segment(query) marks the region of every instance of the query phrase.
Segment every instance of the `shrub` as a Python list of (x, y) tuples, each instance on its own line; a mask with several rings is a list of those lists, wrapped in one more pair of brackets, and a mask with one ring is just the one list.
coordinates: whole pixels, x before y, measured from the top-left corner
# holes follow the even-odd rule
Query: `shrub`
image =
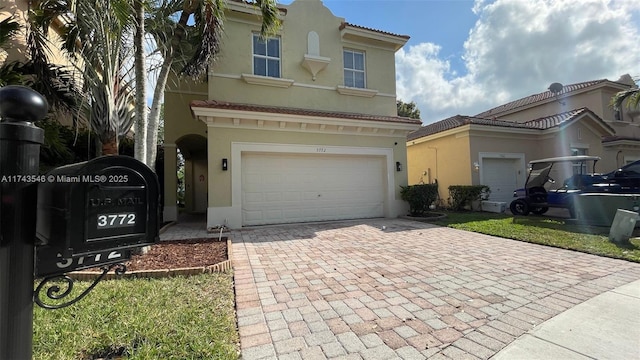
[(401, 198), (409, 203), (410, 211), (410, 216), (420, 216), (429, 210), (429, 206), (437, 200), (438, 194), (438, 188), (437, 184), (418, 184), (420, 185), (401, 186)]
[(454, 210), (463, 210), (467, 206), (471, 207), (472, 201), (485, 200), (489, 197), (490, 191), (490, 187), (483, 185), (453, 185), (448, 187), (450, 196), (449, 199), (449, 205)]

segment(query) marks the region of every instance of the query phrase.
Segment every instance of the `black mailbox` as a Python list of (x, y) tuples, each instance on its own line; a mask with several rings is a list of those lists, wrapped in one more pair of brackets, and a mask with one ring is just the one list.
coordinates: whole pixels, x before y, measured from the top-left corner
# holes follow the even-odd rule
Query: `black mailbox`
[[(45, 182), (38, 184), (38, 201), (36, 235), (38, 243), (37, 264), (43, 264), (68, 259), (91, 257), (96, 254), (119, 253), (124, 250), (149, 245), (159, 241), (159, 184), (156, 174), (147, 166), (131, 157), (123, 156), (104, 156), (85, 162), (59, 167), (49, 172), (45, 177)], [(81, 266), (74, 266), (75, 270)]]

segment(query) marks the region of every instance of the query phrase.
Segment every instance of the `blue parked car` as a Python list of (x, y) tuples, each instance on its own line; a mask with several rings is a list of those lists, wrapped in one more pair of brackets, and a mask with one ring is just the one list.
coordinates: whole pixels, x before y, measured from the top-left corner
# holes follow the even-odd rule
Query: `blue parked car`
[(608, 191), (618, 193), (636, 193), (640, 194), (640, 160), (630, 163), (615, 171), (602, 175), (602, 179), (598, 185), (602, 185), (602, 187), (608, 189)]

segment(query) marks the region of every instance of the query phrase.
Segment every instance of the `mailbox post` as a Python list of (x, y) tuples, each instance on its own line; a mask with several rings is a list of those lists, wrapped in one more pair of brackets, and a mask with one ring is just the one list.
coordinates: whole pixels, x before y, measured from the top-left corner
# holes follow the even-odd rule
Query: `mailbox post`
[(32, 124), (44, 117), (48, 110), (48, 104), (40, 94), (28, 88), (20, 86), (7, 86), (0, 89), (0, 175), (5, 177), (0, 187), (0, 359), (32, 359), (34, 256), (34, 244), (36, 219), (37, 183), (29, 181), (39, 173), (39, 150), (44, 138), (44, 131)]

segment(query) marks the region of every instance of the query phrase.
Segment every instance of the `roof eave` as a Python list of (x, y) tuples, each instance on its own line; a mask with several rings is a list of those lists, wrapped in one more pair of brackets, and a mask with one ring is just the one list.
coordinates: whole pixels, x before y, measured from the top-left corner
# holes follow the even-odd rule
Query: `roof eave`
[(382, 43), (392, 48), (396, 51), (403, 47), (409, 39), (409, 36), (403, 35), (395, 35), (377, 31), (365, 29), (348, 24), (344, 24), (340, 28), (340, 33), (343, 40), (368, 41), (372, 40), (376, 42)]
[(191, 112), (194, 118), (203, 121), (207, 122), (206, 118), (214, 118), (216, 117), (248, 120), (279, 121), (286, 123), (301, 123), (318, 124), (359, 127), (373, 127), (382, 129), (402, 131), (407, 133), (415, 130), (421, 126), (417, 122), (388, 121), (372, 119), (355, 119), (336, 116), (327, 116), (279, 113), (264, 111), (225, 109), (203, 106), (198, 106), (197, 102), (191, 104)]

